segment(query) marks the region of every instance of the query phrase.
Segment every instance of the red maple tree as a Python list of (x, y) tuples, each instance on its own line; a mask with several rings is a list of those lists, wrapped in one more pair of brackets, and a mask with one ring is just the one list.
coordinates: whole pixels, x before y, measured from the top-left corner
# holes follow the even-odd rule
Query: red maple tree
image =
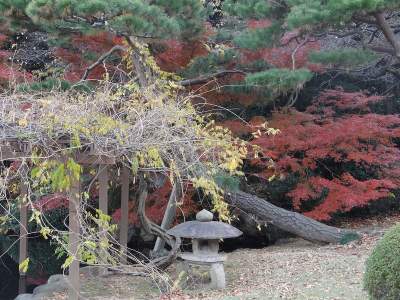
[[(347, 212), (353, 208), (368, 205), (370, 202), (394, 196), (391, 192), (400, 188), (400, 151), (399, 147), (400, 131), (400, 117), (396, 115), (378, 115), (370, 112), (370, 105), (382, 100), (382, 97), (366, 95), (362, 93), (347, 93), (339, 89), (324, 91), (305, 112), (300, 112), (293, 109), (287, 112), (274, 112), (269, 126), (280, 129), (281, 134), (275, 135), (265, 135), (252, 141), (252, 143), (261, 147), (264, 158), (254, 159), (250, 163), (259, 170), (254, 174), (263, 179), (271, 179), (274, 174), (283, 179), (288, 174), (298, 174), (298, 184), (287, 194), (292, 200), (293, 208), (317, 220), (329, 220), (336, 212)], [(272, 158), (274, 163), (272, 168), (265, 158)], [(353, 111), (362, 113), (357, 115)]]

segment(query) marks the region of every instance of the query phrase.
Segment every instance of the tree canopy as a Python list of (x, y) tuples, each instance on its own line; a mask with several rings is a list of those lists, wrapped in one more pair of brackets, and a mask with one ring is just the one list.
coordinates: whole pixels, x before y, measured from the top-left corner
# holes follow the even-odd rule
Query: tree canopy
[[(10, 205), (10, 212), (18, 209), (18, 187), (14, 180), (20, 176), (30, 183), (32, 221), (36, 222), (43, 237), (51, 235), (65, 247), (65, 241), (57, 236), (66, 228), (52, 228), (48, 221), (53, 209), (65, 208), (65, 197), (55, 197), (57, 204), (41, 211), (43, 199), (68, 189), (72, 178), (86, 178), (88, 182), (95, 179), (97, 170), (81, 168), (74, 159), (74, 153), (94, 148), (98, 153), (117, 160), (115, 173), (123, 166), (130, 168), (136, 189), (146, 194), (155, 172), (171, 179), (154, 188), (149, 206), (140, 208), (160, 222), (172, 188), (179, 182), (187, 193), (182, 199), (191, 203), (181, 211), (192, 213), (197, 204), (212, 207), (221, 219), (229, 219), (232, 212), (224, 199), (235, 204), (245, 201), (248, 208), (257, 202), (262, 216), (284, 217), (275, 223), (296, 234), (302, 230), (284, 223), (291, 218), (316, 227), (323, 226), (314, 220), (329, 221), (339, 215), (382, 202), (386, 209), (395, 206), (399, 195), (400, 71), (399, 2), (395, 0), (206, 0), (87, 0), (0, 0), (0, 118), (0, 142), (14, 139), (31, 147), (32, 153), (18, 164), (3, 161), (0, 165), (1, 174), (0, 199)], [(101, 235), (91, 227), (102, 222), (114, 230), (111, 217), (99, 214), (93, 218), (90, 203), (82, 201), (85, 205), (83, 223), (88, 228), (83, 239), (100, 243)], [(339, 241), (344, 233), (324, 225), (329, 238), (305, 234), (306, 238), (328, 241)], [(93, 252), (101, 258), (99, 247), (82, 242), (87, 261), (94, 262)], [(131, 225), (140, 226), (139, 207), (129, 206)], [(242, 192), (235, 194), (240, 188), (273, 202), (280, 209)], [(0, 219), (3, 227), (16, 229), (15, 218)], [(97, 201), (98, 194), (90, 188), (81, 199)], [(114, 208), (110, 213), (118, 219), (122, 211)], [(69, 157), (60, 164), (59, 153)]]

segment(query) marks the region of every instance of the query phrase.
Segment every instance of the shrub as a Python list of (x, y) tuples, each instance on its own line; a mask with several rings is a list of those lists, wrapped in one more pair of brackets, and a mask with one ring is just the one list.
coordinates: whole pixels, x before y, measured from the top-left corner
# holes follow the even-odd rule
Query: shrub
[(368, 259), (366, 265), (366, 270), (364, 278), (364, 286), (372, 299), (389, 300), (400, 299), (400, 224), (398, 224), (385, 234), (381, 241), (377, 245)]
[[(56, 250), (58, 245), (52, 239), (45, 239), (38, 234), (39, 229), (35, 222), (29, 222), (28, 227), (29, 236), (28, 247), (29, 266), (28, 271), (28, 275), (37, 279), (43, 276), (56, 274), (61, 272), (61, 266), (65, 259), (64, 254), (57, 258)], [(0, 224), (0, 249), (3, 249), (17, 264), (19, 259), (19, 249), (18, 236), (20, 227), (19, 218), (19, 206), (16, 201), (10, 207), (10, 214), (14, 217), (3, 219), (6, 221)], [(58, 230), (66, 230), (65, 221), (69, 209), (65, 207), (66, 199), (57, 195), (46, 196), (36, 202), (37, 207), (43, 209), (43, 219), (54, 228)], [(31, 211), (27, 217), (31, 218)]]
[[(384, 98), (357, 93), (350, 93), (339, 90), (329, 90), (322, 93), (304, 113), (294, 110), (273, 112), (269, 125), (280, 130), (282, 134), (274, 135), (264, 135), (251, 141), (262, 149), (261, 157), (251, 160), (248, 173), (261, 180), (267, 197), (278, 199), (277, 204), (286, 207), (287, 198), (292, 203), (292, 208), (312, 218), (322, 221), (328, 221), (340, 213), (350, 212), (355, 208), (366, 207), (377, 201), (396, 202), (396, 194), (400, 188), (399, 166), (400, 152), (398, 141), (400, 137), (400, 117), (396, 115), (379, 115), (371, 112), (370, 105), (374, 105)], [(274, 162), (270, 162), (268, 158), (272, 158)]]

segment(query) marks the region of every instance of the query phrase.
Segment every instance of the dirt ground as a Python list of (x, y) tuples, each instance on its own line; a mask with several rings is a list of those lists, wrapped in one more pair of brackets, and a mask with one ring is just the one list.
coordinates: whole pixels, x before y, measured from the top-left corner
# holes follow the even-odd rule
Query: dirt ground
[[(225, 267), (227, 278), (227, 288), (222, 291), (212, 291), (208, 289), (204, 270), (192, 269), (189, 281), (177, 279), (181, 273), (179, 264), (175, 264), (168, 269), (167, 273), (170, 279), (170, 286), (175, 286), (175, 291), (168, 295), (159, 293), (162, 287), (156, 285), (148, 278), (116, 275), (100, 278), (82, 280), (83, 299), (98, 300), (113, 299), (148, 300), (152, 299), (171, 300), (204, 299), (211, 300), (289, 299), (348, 300), (359, 300), (368, 298), (362, 287), (362, 280), (366, 259), (374, 246), (386, 229), (400, 219), (397, 217), (354, 225), (347, 227), (358, 227), (359, 231), (363, 232), (362, 240), (345, 245), (319, 245), (310, 243), (301, 239), (289, 239), (279, 241), (276, 245), (260, 249), (241, 249), (227, 254), (228, 258)], [(61, 300), (66, 295), (58, 295)]]

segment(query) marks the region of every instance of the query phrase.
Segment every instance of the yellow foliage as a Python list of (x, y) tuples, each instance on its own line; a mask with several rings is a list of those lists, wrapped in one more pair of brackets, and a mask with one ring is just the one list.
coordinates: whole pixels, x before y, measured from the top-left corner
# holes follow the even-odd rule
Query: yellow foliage
[(28, 270), (30, 260), (31, 259), (27, 258), (19, 264), (19, 270), (24, 273), (26, 273)]

